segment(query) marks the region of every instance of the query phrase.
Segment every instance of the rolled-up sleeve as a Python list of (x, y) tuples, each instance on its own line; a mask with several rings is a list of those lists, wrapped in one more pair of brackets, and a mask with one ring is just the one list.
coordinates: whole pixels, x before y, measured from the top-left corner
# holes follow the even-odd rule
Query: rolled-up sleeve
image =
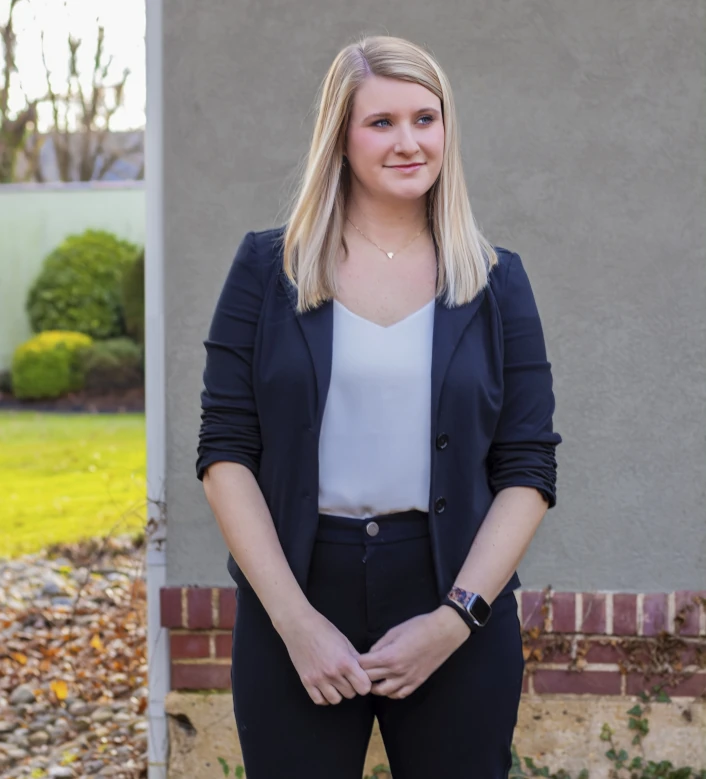
[(203, 342), (206, 349), (206, 362), (203, 374), (203, 390), (201, 394), (201, 422), (197, 451), (196, 471), (198, 479), (202, 481), (207, 467), (218, 461), (228, 461), (243, 464), (258, 476), (261, 448), (261, 439), (252, 378), (253, 357), (257, 328), (263, 297), (262, 275), (259, 268), (254, 235), (249, 231), (239, 246), (215, 308), (207, 339)]
[(543, 330), (530, 282), (519, 255), (513, 253), (509, 261), (505, 280), (498, 295), (503, 327), (504, 355), (504, 384), (503, 405), (488, 456), (488, 479), (493, 494), (512, 486), (534, 487), (543, 495), (550, 509), (556, 505), (556, 484), (557, 466), (555, 454), (556, 447), (562, 440), (560, 435), (553, 431), (553, 415), (555, 407), (551, 366), (547, 360)]

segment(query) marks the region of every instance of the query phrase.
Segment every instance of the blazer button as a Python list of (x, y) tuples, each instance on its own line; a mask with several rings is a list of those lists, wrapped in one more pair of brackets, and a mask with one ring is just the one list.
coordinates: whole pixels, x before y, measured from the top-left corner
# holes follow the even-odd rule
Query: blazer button
[(443, 496), (436, 499), (434, 506), (435, 513), (440, 514), (445, 510), (446, 504), (446, 500)]
[(441, 433), (436, 440), (436, 448), (440, 450), (444, 449), (448, 446), (449, 440), (449, 436), (445, 433)]

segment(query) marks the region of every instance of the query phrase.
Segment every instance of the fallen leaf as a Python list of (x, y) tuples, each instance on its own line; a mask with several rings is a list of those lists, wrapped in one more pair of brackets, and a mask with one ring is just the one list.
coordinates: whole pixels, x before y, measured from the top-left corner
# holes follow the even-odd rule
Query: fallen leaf
[(99, 651), (104, 651), (104, 646), (99, 635), (95, 634), (92, 638), (90, 642), (91, 647)]
[(66, 683), (62, 680), (53, 680), (50, 684), (51, 689), (59, 701), (65, 700), (68, 694), (68, 687)]

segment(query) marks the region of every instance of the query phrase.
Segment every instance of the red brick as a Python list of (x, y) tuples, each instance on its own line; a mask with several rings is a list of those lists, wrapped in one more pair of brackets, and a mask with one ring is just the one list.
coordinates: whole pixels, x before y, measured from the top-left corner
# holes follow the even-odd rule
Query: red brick
[(706, 694), (706, 673), (701, 673), (695, 674), (674, 685), (663, 685), (664, 680), (658, 676), (650, 677), (646, 677), (638, 673), (628, 673), (626, 681), (626, 694), (631, 695), (636, 695), (643, 691), (650, 692), (653, 686), (662, 686), (663, 691), (670, 696), (679, 696), (698, 697)]
[(529, 675), (524, 673), (521, 691), (522, 694), (527, 694), (529, 691)]
[(528, 629), (535, 627), (543, 627), (544, 623), (544, 615), (542, 610), (542, 606), (544, 601), (544, 593), (541, 591), (522, 591), (521, 593), (523, 628)]
[[(571, 661), (571, 654), (570, 647), (567, 651), (563, 651), (556, 646), (556, 637), (552, 636), (542, 637), (528, 641), (526, 646), (531, 649), (541, 649), (542, 655), (540, 660), (533, 659), (533, 662), (546, 663), (553, 662), (562, 663)], [(559, 636), (560, 640), (563, 637)]]
[(554, 632), (567, 633), (575, 633), (575, 608), (576, 598), (574, 592), (555, 592), (552, 596), (552, 611), (553, 615), (552, 628)]
[(213, 627), (211, 597), (212, 588), (190, 588), (187, 592), (187, 603), (188, 623), (187, 627), (191, 629), (209, 629)]
[(667, 626), (668, 603), (667, 598), (667, 594), (663, 593), (644, 594), (643, 609), (643, 635), (648, 636), (658, 635), (662, 630), (666, 630)]
[(625, 652), (619, 643), (614, 645), (608, 642), (590, 641), (589, 646), (584, 657), (587, 662), (592, 663), (617, 663), (626, 658)]
[(172, 659), (204, 658), (209, 657), (209, 636), (201, 634), (170, 634), (170, 651)]
[(230, 658), (232, 655), (232, 635), (229, 633), (227, 634), (216, 635), (215, 639), (216, 647), (216, 656), (219, 658)]
[(160, 608), (161, 626), (168, 628), (176, 628), (183, 627), (182, 622), (181, 599), (181, 587), (165, 587), (160, 589)]
[(697, 648), (698, 644), (694, 643), (689, 644), (679, 651), (679, 657), (683, 665), (683, 666), (698, 665), (698, 655)]
[(616, 635), (629, 635), (633, 636), (637, 635), (637, 594), (619, 593), (613, 594), (613, 633)]
[(536, 694), (559, 693), (569, 693), (607, 695), (615, 695), (620, 694), (621, 680), (619, 671), (589, 671), (573, 672), (558, 670), (543, 669), (535, 672), (533, 676), (534, 689)]
[(583, 593), (583, 602), (582, 615), (580, 625), (580, 632), (587, 634), (605, 634), (606, 630), (606, 597), (604, 593), (589, 593)]
[(230, 664), (190, 664), (172, 664), (171, 673), (171, 689), (178, 690), (231, 689), (230, 673), (231, 669)]
[(679, 626), (675, 621), (675, 632), (680, 635), (689, 636), (699, 636), (699, 629), (701, 608), (699, 603), (693, 600), (694, 596), (699, 594), (692, 591), (677, 591), (675, 594), (675, 616), (684, 607), (691, 607), (684, 610), (684, 622)]
[(220, 588), (219, 593), (219, 622), (218, 627), (224, 629), (231, 629), (234, 627), (236, 604), (236, 593), (235, 588)]

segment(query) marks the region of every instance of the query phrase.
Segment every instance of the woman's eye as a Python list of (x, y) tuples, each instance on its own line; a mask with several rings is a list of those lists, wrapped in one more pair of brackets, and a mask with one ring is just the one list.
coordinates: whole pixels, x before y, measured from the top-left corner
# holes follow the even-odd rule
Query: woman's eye
[[(434, 121), (432, 115), (425, 115), (420, 117), (418, 121), (425, 120), (429, 120), (422, 123), (425, 125), (427, 125)], [(381, 126), (380, 123), (383, 122), (388, 122), (389, 125), (389, 119), (381, 119), (374, 122), (372, 126)]]

